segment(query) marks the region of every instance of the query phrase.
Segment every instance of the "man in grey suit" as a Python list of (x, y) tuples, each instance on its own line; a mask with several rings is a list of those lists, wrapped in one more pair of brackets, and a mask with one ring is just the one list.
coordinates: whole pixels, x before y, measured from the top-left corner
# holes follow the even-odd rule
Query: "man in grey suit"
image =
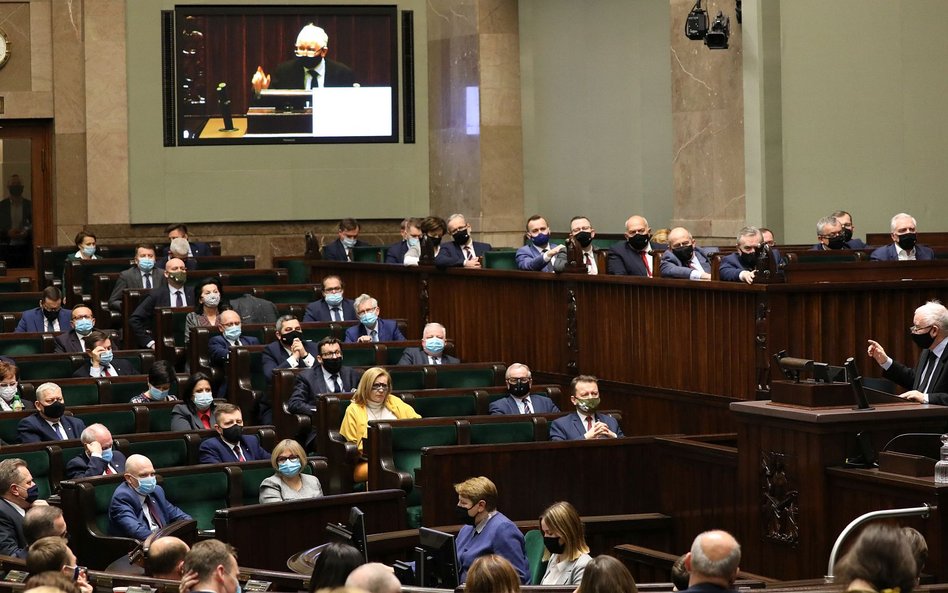
[(123, 293), (124, 289), (142, 289), (149, 290), (165, 286), (165, 276), (159, 271), (155, 271), (156, 254), (154, 246), (145, 243), (141, 243), (136, 246), (136, 253), (132, 267), (120, 273), (109, 299), (109, 306), (111, 310), (121, 312)]
[(555, 413), (560, 411), (557, 405), (548, 397), (538, 394), (531, 394), (532, 376), (530, 368), (526, 365), (519, 363), (514, 363), (507, 368), (505, 375), (507, 386), (507, 395), (491, 403), (489, 407), (489, 413), (493, 415), (498, 414), (521, 414), (544, 413)]
[(694, 239), (689, 231), (682, 227), (676, 227), (668, 233), (668, 243), (669, 249), (665, 251), (661, 259), (661, 275), (665, 277), (696, 280), (711, 280), (711, 268), (709, 252), (695, 245)]
[(315, 406), (317, 396), (321, 394), (332, 393), (350, 392), (358, 385), (361, 373), (349, 367), (343, 367), (343, 355), (340, 342), (335, 337), (325, 337), (317, 345), (319, 354), (316, 358), (317, 364), (297, 375), (297, 380), (287, 405), (289, 413), (310, 415)]
[(424, 328), (421, 348), (414, 347), (406, 348), (398, 363), (400, 365), (424, 365), (457, 364), (461, 361), (456, 357), (444, 354), (446, 335), (446, 328), (441, 324), (432, 322), (427, 324)]

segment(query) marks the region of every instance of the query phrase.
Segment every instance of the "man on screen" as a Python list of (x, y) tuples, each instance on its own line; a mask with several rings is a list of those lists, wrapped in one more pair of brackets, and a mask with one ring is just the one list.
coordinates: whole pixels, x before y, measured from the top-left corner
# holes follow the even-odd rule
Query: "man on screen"
[(272, 77), (264, 72), (260, 65), (251, 80), (255, 92), (258, 96), (262, 89), (307, 89), (326, 87), (352, 87), (355, 82), (352, 70), (342, 63), (326, 58), (328, 51), (328, 36), (325, 30), (310, 23), (302, 28), (296, 40), (294, 58), (278, 65)]

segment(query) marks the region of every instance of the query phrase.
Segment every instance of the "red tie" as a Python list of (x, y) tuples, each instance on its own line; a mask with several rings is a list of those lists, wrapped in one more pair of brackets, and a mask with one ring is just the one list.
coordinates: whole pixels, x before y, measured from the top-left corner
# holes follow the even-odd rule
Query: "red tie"
[(239, 446), (234, 445), (233, 450), (237, 458), (237, 460), (242, 462), (246, 460), (239, 447)]
[(103, 475), (109, 475), (115, 473), (115, 471), (111, 466), (107, 464), (106, 468)]
[(199, 418), (206, 429), (210, 429), (210, 413), (206, 411), (207, 412), (199, 412)]
[(648, 264), (648, 254), (643, 250), (640, 254), (648, 277), (652, 277), (652, 272)]
[(474, 255), (470, 246), (466, 246), (464, 249), (466, 254), (466, 258), (468, 261), (474, 259)]
[(586, 418), (586, 422), (587, 430), (588, 431), (592, 429), (592, 418), (591, 416), (587, 416)]
[(592, 264), (590, 256), (588, 253), (584, 253), (585, 263), (587, 266), (591, 266)]

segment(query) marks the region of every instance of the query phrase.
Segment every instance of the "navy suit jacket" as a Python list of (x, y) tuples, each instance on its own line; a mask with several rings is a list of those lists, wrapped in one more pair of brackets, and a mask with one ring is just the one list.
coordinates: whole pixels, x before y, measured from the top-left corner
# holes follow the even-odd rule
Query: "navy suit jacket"
[[(216, 335), (210, 338), (208, 345), (208, 350), (212, 365), (221, 367), (225, 364), (229, 357), (229, 350), (230, 344), (223, 335)], [(252, 336), (241, 336), (239, 340), (242, 346), (259, 345), (259, 340)], [(219, 387), (216, 396), (222, 398), (227, 398), (228, 388), (226, 377)], [(269, 403), (264, 403), (264, 406), (269, 410)]]
[[(37, 412), (26, 417), (22, 418), (18, 424), (18, 442), (25, 443), (56, 441), (61, 440), (60, 436), (55, 433), (50, 425)], [(69, 439), (80, 439), (81, 432), (87, 427), (81, 419), (64, 415), (59, 420)]]
[[(888, 245), (875, 249), (870, 255), (870, 260), (879, 261), (898, 261), (898, 254), (896, 245), (893, 242)], [(934, 260), (934, 253), (932, 249), (924, 245), (916, 244), (915, 251), (916, 260), (923, 261)]]
[[(513, 415), (517, 415), (521, 414), (519, 406), (515, 398), (508, 394), (506, 397), (496, 400), (489, 405), (489, 414), (494, 415), (498, 414)], [(549, 397), (538, 394), (532, 393), (529, 395), (531, 407), (535, 413), (555, 413), (561, 411)]]
[[(39, 307), (23, 312), (14, 332), (42, 333), (46, 332), (45, 327), (45, 318), (42, 309)], [(61, 308), (58, 316), (60, 332), (68, 331), (71, 327), (71, 309)]]
[[(323, 298), (308, 305), (304, 315), (303, 322), (332, 322), (330, 306)], [(349, 320), (353, 321), (358, 320), (354, 305), (353, 299), (343, 299), (343, 302), (339, 305), (343, 314), (343, 320)]]
[[(441, 248), (436, 259), (436, 264), (440, 266), (456, 267), (463, 266), (465, 259), (462, 248), (457, 246), (453, 241), (447, 240), (441, 242)], [(472, 246), (476, 257), (481, 257), (485, 253), (492, 250), (492, 246), (487, 243), (473, 241)]]
[[(566, 416), (553, 421), (550, 425), (550, 441), (563, 440), (585, 440), (586, 428), (576, 412), (572, 412)], [(596, 413), (595, 420), (604, 422), (610, 430), (620, 437), (624, 436), (618, 424), (617, 420), (608, 415)]]
[[(339, 238), (334, 241), (324, 246), (322, 252), (323, 259), (337, 261), (348, 261), (346, 253), (346, 249)], [(371, 245), (360, 240), (357, 240), (355, 247), (362, 247), (369, 246)]]
[(23, 524), (24, 518), (5, 501), (0, 501), (0, 554), (20, 558), (26, 558), (27, 545), (23, 531)]
[(741, 281), (740, 277), (740, 273), (744, 271), (754, 271), (754, 266), (747, 267), (741, 261), (739, 252), (735, 252), (726, 256), (721, 262), (719, 270), (720, 280), (725, 281)]
[(113, 448), (113, 456), (111, 461), (107, 462), (100, 457), (91, 457), (85, 452), (73, 458), (66, 464), (65, 473), (67, 479), (73, 479), (97, 476), (103, 475), (107, 466), (110, 466), (119, 475), (124, 474), (125, 470), (126, 458), (122, 452)]
[[(326, 384), (321, 367), (317, 365), (298, 374), (293, 392), (288, 400), (287, 408), (290, 413), (309, 415), (316, 404), (316, 396), (334, 391)], [(343, 391), (349, 392), (357, 387), (362, 374), (353, 368), (343, 366), (339, 373)]]
[[(431, 364), (426, 353), (420, 348), (413, 347), (411, 348), (406, 348), (397, 364), (400, 365), (427, 365)], [(457, 364), (461, 361), (456, 357), (448, 355), (442, 355), (442, 359), (441, 364)]]
[[(119, 376), (124, 376), (137, 374), (131, 363), (123, 359), (114, 359), (110, 365)], [(73, 377), (87, 377), (91, 376), (91, 361), (87, 361), (73, 373)]]
[[(266, 346), (262, 354), (262, 360), (264, 376), (267, 383), (272, 382), (272, 373), (274, 369), (281, 368), (291, 368), (287, 361), (288, 357), (282, 343), (278, 341), (274, 341)], [(311, 341), (304, 340), (303, 343), (305, 350), (315, 358), (319, 354), (317, 344)], [(300, 367), (305, 368), (305, 362), (300, 360)], [(314, 366), (318, 365), (318, 362), (314, 361)]]
[[(218, 436), (214, 436), (203, 441), (199, 448), (199, 463), (238, 463), (234, 450)], [(262, 448), (257, 437), (252, 436), (242, 436), (240, 440), (240, 446), (246, 461), (269, 460), (271, 456), (269, 452)]]
[[(154, 312), (157, 307), (172, 307), (171, 296), (168, 286), (164, 285), (156, 288), (142, 301), (129, 318), (129, 325), (137, 340), (140, 348), (147, 348), (148, 343), (152, 341), (152, 335)], [(186, 285), (183, 289), (187, 306), (195, 306), (196, 302), (193, 287)], [(130, 339), (126, 338), (126, 343), (131, 344)]]
[[(375, 329), (378, 331), (378, 339), (381, 342), (396, 341), (406, 341), (405, 337), (399, 330), (395, 321), (383, 319), (378, 319)], [(360, 323), (347, 329), (345, 338), (345, 342), (357, 342), (360, 336), (369, 335), (364, 325)]]
[[(54, 338), (54, 352), (72, 352), (81, 353), (85, 351), (74, 328), (65, 333), (62, 333)], [(110, 334), (110, 339), (112, 344), (113, 350), (121, 350), (121, 344), (115, 333), (108, 330), (103, 330)]]
[[(552, 259), (548, 262), (544, 260), (542, 251), (531, 242), (517, 249), (515, 258), (518, 268), (525, 271), (532, 271), (553, 272)], [(556, 248), (556, 244), (550, 243), (546, 246), (550, 249)]]
[[(612, 245), (609, 249), (607, 255), (607, 274), (619, 275), (648, 276), (647, 270), (639, 252), (635, 251), (629, 244), (628, 241), (621, 241)], [(665, 244), (650, 243), (652, 249), (665, 248)], [(652, 253), (646, 253), (647, 257), (652, 258)]]
[[(143, 540), (152, 534), (147, 520), (144, 515), (142, 502), (139, 495), (127, 482), (122, 482), (114, 492), (108, 508), (109, 534)], [(161, 486), (157, 486), (154, 492), (150, 496), (156, 503), (159, 516), (153, 518), (163, 526), (181, 520), (190, 520), (190, 516), (168, 501)]]
[[(674, 278), (689, 279), (692, 269), (681, 262), (671, 249), (667, 249), (663, 254), (661, 258), (661, 276)], [(710, 253), (702, 248), (695, 246), (695, 254), (702, 268), (706, 273), (710, 273), (711, 269), (710, 260)]]
[(409, 248), (406, 240), (403, 240), (392, 245), (387, 249), (384, 263), (397, 264), (403, 264), (405, 255), (407, 254)]
[[(144, 288), (141, 270), (136, 264), (131, 267), (121, 272), (109, 297), (109, 308), (116, 311), (121, 311), (122, 307), (123, 292), (125, 288), (134, 289), (140, 289)], [(162, 268), (156, 266), (151, 273), (152, 288), (157, 288), (166, 284), (166, 279), (164, 276)]]

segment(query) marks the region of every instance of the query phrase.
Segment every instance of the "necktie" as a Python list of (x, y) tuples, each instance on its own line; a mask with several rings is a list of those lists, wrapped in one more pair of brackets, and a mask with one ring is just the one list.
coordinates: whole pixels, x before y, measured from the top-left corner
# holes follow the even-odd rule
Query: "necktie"
[(341, 312), (340, 311), (339, 307), (333, 307), (331, 310), (332, 321), (343, 321)]
[(533, 412), (532, 408), (530, 404), (529, 397), (525, 397), (523, 401), (524, 406), (524, 410), (523, 413), (526, 414), (532, 414)]
[(474, 259), (474, 255), (473, 251), (470, 246), (465, 246), (464, 248), (466, 256), (466, 260), (470, 261), (470, 260)]
[(587, 431), (591, 430), (592, 428), (592, 417), (590, 416), (586, 416), (586, 427)]
[(934, 353), (929, 350), (925, 350), (927, 354), (926, 359), (926, 365), (922, 375), (922, 378), (918, 385), (918, 390), (924, 393), (928, 393), (928, 389), (933, 373), (934, 369), (937, 365), (938, 361), (938, 357)]
[(152, 519), (152, 520), (159, 530), (163, 525), (157, 504), (151, 496), (146, 496), (145, 501)]
[(144, 279), (144, 288), (148, 289), (152, 289), (153, 288), (152, 283), (151, 273), (145, 273), (143, 277)]
[(592, 264), (591, 258), (589, 254), (587, 253), (584, 254), (584, 259), (585, 263), (587, 266), (591, 266)]
[(352, 262), (352, 250), (347, 248), (346, 251), (347, 261)]
[(234, 344), (235, 346), (239, 346), (241, 345), (240, 340), (239, 338), (235, 340)]
[(331, 380), (333, 384), (333, 393), (342, 393), (342, 388), (341, 384), (339, 380), (339, 374), (331, 374)]
[(61, 424), (57, 422), (53, 424), (53, 428), (59, 437), (59, 440), (69, 440)]
[(104, 475), (109, 475), (115, 473), (115, 471), (111, 466), (107, 464), (104, 473)]
[(373, 329), (371, 332), (371, 337), (373, 342), (377, 342), (379, 341), (378, 336), (378, 331)]
[(318, 83), (319, 75), (315, 69), (310, 71), (311, 77), (311, 83), (310, 88), (315, 89), (319, 88), (319, 81)]
[(234, 445), (233, 448), (234, 453), (238, 461), (246, 461), (246, 460), (239, 447), (240, 446)]
[(208, 410), (204, 412), (199, 412), (199, 418), (203, 425), (205, 429), (211, 429), (210, 420), (210, 414)]
[(184, 304), (182, 291), (176, 289), (175, 294), (175, 307), (182, 307), (186, 306)]
[(648, 264), (648, 254), (643, 250), (640, 254), (648, 277), (652, 277), (652, 272)]

